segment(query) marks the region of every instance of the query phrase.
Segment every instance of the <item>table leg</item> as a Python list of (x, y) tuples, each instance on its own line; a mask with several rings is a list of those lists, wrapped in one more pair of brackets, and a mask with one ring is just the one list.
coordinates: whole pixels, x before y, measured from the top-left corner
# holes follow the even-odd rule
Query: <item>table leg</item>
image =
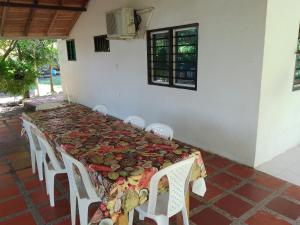
[(117, 224), (118, 225), (128, 225), (128, 214), (121, 214), (119, 217)]
[[(190, 205), (189, 203), (190, 193), (191, 192), (187, 191), (185, 199), (187, 212), (188, 216), (189, 216)], [(183, 222), (182, 213), (178, 213), (176, 216), (177, 225), (183, 225)]]

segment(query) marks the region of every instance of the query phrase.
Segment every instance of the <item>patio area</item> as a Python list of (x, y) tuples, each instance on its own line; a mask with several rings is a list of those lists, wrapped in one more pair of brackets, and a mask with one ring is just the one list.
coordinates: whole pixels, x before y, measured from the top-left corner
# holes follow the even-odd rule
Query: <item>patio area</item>
[[(33, 89), (40, 57), (39, 50), (44, 48), (56, 54), (55, 60), (49, 57), (49, 71), (59, 66), (61, 77), (54, 77), (54, 91), (52, 79), (39, 78), (40, 95), (59, 92), (59, 94), (26, 99), (16, 98), (0, 94), (0, 225), (169, 225), (300, 225), (300, 116), (300, 27), (299, 0), (274, 1), (262, 0), (251, 1), (243, 0), (219, 1), (191, 0), (154, 0), (150, 1), (134, 0), (44, 0), (38, 1), (13, 0), (0, 2), (0, 35), (3, 40), (0, 70), (0, 91), (16, 95), (14, 88), (20, 85), (25, 98)], [(27, 44), (28, 40), (50, 39), (48, 44)], [(29, 47), (22, 51), (21, 39)], [(19, 103), (3, 104), (10, 99)]]
[[(274, 225), (300, 224), (300, 187), (291, 184), (221, 157), (203, 151), (202, 154), (208, 174), (206, 179), (207, 191), (203, 199), (195, 195), (191, 194), (190, 201), (190, 224), (195, 225), (215, 225), (238, 224), (261, 225), (273, 224)], [(55, 188), (56, 202), (55, 207), (50, 207), (48, 198), (45, 187), (45, 183), (39, 181), (37, 175), (32, 174), (28, 144), (26, 140), (20, 137), (21, 125), (19, 117), (22, 110), (21, 109), (0, 114), (0, 213), (0, 225), (10, 225), (22, 223), (28, 225), (40, 224), (55, 225), (64, 225), (71, 224), (68, 195), (69, 191), (68, 186), (68, 181), (66, 176), (59, 176), (56, 180)], [(134, 224), (143, 224), (144, 222), (135, 218)], [(152, 223), (149, 219), (145, 223)]]

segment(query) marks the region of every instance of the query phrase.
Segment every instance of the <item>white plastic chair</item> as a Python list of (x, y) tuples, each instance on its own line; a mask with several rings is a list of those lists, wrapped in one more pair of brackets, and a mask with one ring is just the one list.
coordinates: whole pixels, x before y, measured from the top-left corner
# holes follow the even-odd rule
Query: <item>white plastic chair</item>
[(151, 131), (155, 134), (159, 136), (168, 140), (172, 140), (173, 138), (173, 129), (169, 126), (165, 124), (159, 123), (152, 123), (146, 127), (146, 131), (151, 132)]
[(142, 118), (138, 116), (131, 116), (127, 117), (124, 121), (126, 123), (130, 124), (135, 127), (143, 129), (145, 128), (145, 120)]
[(23, 127), (25, 130), (27, 134), (29, 140), (31, 157), (32, 170), (35, 175), (36, 169), (36, 164), (37, 166), (37, 167), (39, 179), (41, 182), (43, 179), (43, 153), (38, 142), (38, 140), (35, 134), (32, 133), (31, 128), (36, 128), (36, 126), (30, 122), (24, 119), (22, 119), (23, 121)]
[(67, 171), (70, 189), (70, 197), (71, 213), (71, 217), (72, 225), (75, 225), (77, 201), (78, 201), (79, 214), (80, 218), (80, 225), (88, 225), (88, 209), (90, 204), (97, 202), (101, 202), (100, 198), (96, 192), (94, 187), (90, 179), (90, 177), (86, 169), (83, 164), (66, 153), (61, 150), (61, 154)]
[[(182, 213), (184, 225), (189, 225), (188, 215), (187, 212), (185, 199), (186, 193), (188, 190), (190, 179), (191, 169), (193, 164), (195, 160), (195, 156), (190, 158), (174, 164), (163, 169), (154, 174), (150, 181), (149, 192), (149, 200), (145, 203), (135, 209), (139, 212), (139, 217), (141, 221), (146, 217), (150, 218), (156, 221), (157, 225), (169, 225), (169, 218), (176, 214), (180, 212)], [(158, 185), (163, 176), (167, 176), (169, 184), (169, 192), (158, 195)], [(132, 225), (134, 210), (129, 213), (129, 225)]]
[(107, 107), (104, 105), (98, 105), (94, 107), (93, 110), (94, 111), (95, 111), (99, 112), (105, 116), (107, 115), (108, 111)]
[(61, 174), (66, 173), (66, 170), (63, 164), (63, 162), (58, 160), (55, 154), (53, 149), (42, 133), (41, 131), (36, 128), (32, 128), (32, 132), (37, 136), (38, 141), (41, 148), (44, 153), (43, 161), (45, 173), (46, 187), (47, 192), (49, 195), (50, 203), (51, 207), (55, 206), (54, 194), (55, 190), (54, 183), (55, 185), (55, 177), (57, 174)]

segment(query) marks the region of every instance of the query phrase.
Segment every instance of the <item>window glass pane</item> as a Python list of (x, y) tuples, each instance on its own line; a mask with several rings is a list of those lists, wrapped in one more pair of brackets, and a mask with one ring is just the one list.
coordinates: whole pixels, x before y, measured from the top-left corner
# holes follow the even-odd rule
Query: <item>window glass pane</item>
[(294, 80), (294, 88), (298, 90), (300, 89), (300, 30), (299, 28), (299, 33), (297, 46), (296, 59), (295, 69)]
[(192, 24), (194, 25), (189, 25), (173, 27), (158, 30), (148, 31), (147, 35), (148, 67), (148, 80), (150, 84), (162, 84), (174, 87), (196, 89), (197, 73), (198, 43), (198, 24)]
[(182, 86), (195, 87), (196, 83), (197, 69), (197, 59), (198, 51), (197, 53), (198, 35), (198, 27), (191, 27), (187, 28), (178, 29), (173, 31), (174, 41), (174, 47), (175, 53), (173, 65), (174, 71), (174, 84)]
[(169, 32), (167, 31), (161, 31), (163, 32), (152, 33), (151, 36), (152, 41), (151, 42), (151, 69), (152, 81), (155, 82), (168, 83), (169, 81), (169, 67), (170, 47)]
[(76, 54), (75, 45), (75, 41), (73, 40), (68, 40), (66, 41), (67, 49), (67, 54), (69, 62), (71, 60), (76, 60)]
[(296, 79), (300, 80), (300, 55), (299, 53), (296, 57), (296, 64), (295, 75), (295, 79)]

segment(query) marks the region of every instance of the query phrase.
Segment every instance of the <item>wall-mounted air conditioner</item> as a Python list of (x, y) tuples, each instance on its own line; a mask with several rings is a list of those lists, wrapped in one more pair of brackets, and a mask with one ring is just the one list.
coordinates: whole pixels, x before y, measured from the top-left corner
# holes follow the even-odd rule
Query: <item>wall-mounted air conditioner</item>
[(114, 10), (106, 13), (106, 15), (107, 35), (108, 39), (131, 39), (136, 36), (137, 31), (136, 30), (135, 20), (134, 9), (132, 8), (119, 8), (121, 9)]

